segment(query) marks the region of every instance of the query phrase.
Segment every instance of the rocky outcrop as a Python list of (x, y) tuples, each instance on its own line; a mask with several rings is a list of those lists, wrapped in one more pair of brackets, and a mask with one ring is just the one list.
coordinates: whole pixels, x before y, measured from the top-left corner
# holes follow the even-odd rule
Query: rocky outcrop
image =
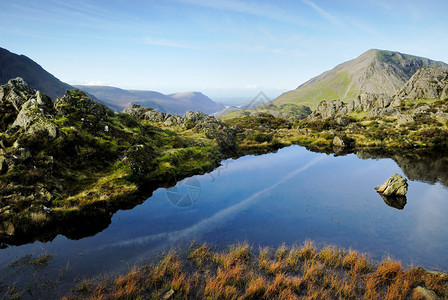
[(376, 187), (377, 192), (382, 194), (382, 195), (391, 197), (396, 196), (405, 196), (407, 192), (408, 188), (407, 179), (398, 174), (394, 174), (383, 184), (379, 186)]
[(105, 118), (107, 111), (111, 112), (106, 106), (91, 99), (83, 92), (79, 90), (74, 90), (72, 91), (68, 91), (64, 96), (59, 98), (55, 100), (54, 105), (56, 112), (61, 115), (67, 115), (76, 114), (76, 116), (80, 118), (87, 117), (88, 115), (92, 115), (99, 120)]
[(309, 118), (321, 118), (325, 119), (329, 118), (333, 118), (354, 112), (365, 111), (373, 111), (372, 118), (380, 116), (395, 114), (397, 111), (389, 107), (392, 102), (392, 98), (384, 94), (361, 93), (356, 99), (349, 102), (350, 103), (345, 103), (339, 100), (322, 101), (312, 113)]
[(183, 117), (160, 112), (153, 110), (153, 109), (134, 104), (122, 112), (128, 113), (138, 119), (160, 124), (167, 127), (178, 126), (188, 130), (190, 129), (203, 132), (207, 138), (216, 140), (221, 149), (222, 152), (229, 154), (236, 153), (237, 143), (236, 134), (237, 130), (228, 126), (213, 116), (209, 116), (199, 111), (195, 112), (187, 111)]
[[(368, 112), (366, 119), (372, 119), (383, 118), (387, 116), (399, 117), (401, 119), (400, 124), (407, 124), (413, 122), (407, 117), (402, 117), (402, 111), (400, 108), (404, 100), (409, 99), (413, 100), (420, 99), (439, 99), (443, 100), (448, 98), (448, 68), (423, 68), (418, 70), (400, 91), (393, 97), (383, 94), (362, 93), (355, 99), (347, 103), (337, 100), (322, 101), (312, 113), (309, 118), (313, 120), (320, 118), (324, 119), (335, 118), (354, 112)], [(416, 107), (410, 107), (406, 109), (413, 109), (412, 116), (419, 115), (429, 115), (431, 108), (428, 104)], [(440, 110), (430, 117), (436, 117), (444, 122), (448, 119), (443, 110)]]
[(448, 98), (448, 68), (421, 68), (416, 72), (400, 91), (396, 94), (395, 98), (403, 100), (408, 99), (444, 99)]

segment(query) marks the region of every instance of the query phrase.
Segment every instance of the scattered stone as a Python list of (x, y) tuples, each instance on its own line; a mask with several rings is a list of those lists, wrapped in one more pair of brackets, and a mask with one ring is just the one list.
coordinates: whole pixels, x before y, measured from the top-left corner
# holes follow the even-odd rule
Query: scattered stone
[(335, 146), (345, 148), (347, 145), (341, 137), (337, 136), (335, 136), (333, 140), (333, 146)]
[(390, 177), (384, 184), (376, 187), (377, 192), (381, 193), (385, 196), (405, 196), (407, 192), (408, 188), (408, 186), (407, 179), (400, 175), (395, 173), (395, 174)]
[(323, 119), (325, 119), (336, 116), (336, 115), (341, 113), (340, 111), (345, 105), (342, 101), (338, 100), (331, 100), (327, 101), (324, 101), (320, 102), (316, 109), (310, 116), (311, 118), (320, 116)]
[(174, 293), (174, 290), (173, 289), (169, 290), (163, 297), (163, 300), (167, 300), (171, 298), (171, 297)]
[(426, 103), (425, 105), (417, 107), (412, 114), (414, 116), (419, 115), (423, 115), (428, 114), (431, 108)]
[(433, 300), (439, 299), (437, 295), (434, 291), (428, 289), (420, 286), (417, 286), (413, 291), (413, 298), (418, 299)]
[(402, 115), (401, 114), (397, 121), (397, 124), (400, 125), (405, 125), (410, 124), (415, 122), (414, 118), (411, 115), (405, 114)]
[(337, 124), (344, 127), (347, 126), (350, 122), (351, 121), (347, 118), (342, 116), (341, 117), (337, 117), (335, 120)]

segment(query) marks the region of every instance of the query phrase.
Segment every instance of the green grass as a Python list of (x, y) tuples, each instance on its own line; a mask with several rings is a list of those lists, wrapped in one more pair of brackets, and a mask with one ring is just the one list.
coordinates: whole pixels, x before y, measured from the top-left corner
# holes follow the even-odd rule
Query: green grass
[(360, 93), (356, 89), (356, 85), (352, 85), (350, 89), (351, 76), (345, 70), (344, 72), (335, 73), (333, 81), (321, 81), (283, 94), (272, 102), (277, 105), (290, 103), (304, 105), (310, 107), (313, 111), (322, 100), (331, 100), (335, 99), (347, 102), (355, 98)]

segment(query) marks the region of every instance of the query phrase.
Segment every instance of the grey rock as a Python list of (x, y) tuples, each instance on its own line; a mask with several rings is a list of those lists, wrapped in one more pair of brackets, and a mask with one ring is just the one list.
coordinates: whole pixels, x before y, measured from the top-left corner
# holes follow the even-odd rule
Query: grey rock
[(448, 68), (421, 68), (415, 73), (400, 91), (396, 94), (395, 98), (402, 99), (444, 99), (448, 98)]
[(448, 113), (440, 112), (440, 111), (435, 114), (435, 118), (440, 121), (447, 122), (448, 120)]
[(341, 147), (343, 148), (347, 146), (347, 145), (341, 137), (337, 136), (335, 136), (333, 140), (333, 146)]
[(413, 291), (413, 297), (419, 299), (431, 300), (435, 300), (439, 299), (439, 298), (435, 292), (426, 288), (421, 286), (417, 286)]
[(383, 184), (379, 186), (376, 187), (377, 192), (381, 193), (385, 196), (405, 196), (408, 190), (408, 188), (407, 179), (402, 176), (398, 174), (394, 174)]
[(141, 107), (143, 106), (136, 104), (134, 104), (129, 107), (123, 110), (123, 113), (126, 113), (137, 119), (141, 119), (144, 114), (149, 111), (153, 111), (153, 109), (145, 107)]
[(395, 109), (389, 108), (392, 102), (392, 98), (385, 94), (361, 93), (357, 98), (346, 104), (339, 100), (322, 101), (318, 106), (314, 112), (310, 116), (310, 118), (320, 117), (324, 119), (333, 118), (353, 112), (362, 111), (371, 111), (375, 109), (378, 110), (373, 113), (375, 117), (379, 114), (384, 115), (395, 113)]
[(164, 122), (163, 121), (163, 125), (168, 126), (178, 126), (182, 124), (182, 118), (176, 115), (168, 115)]
[(334, 116), (340, 113), (340, 111), (345, 105), (342, 101), (338, 100), (330, 100), (328, 101), (324, 101), (320, 102), (316, 109), (310, 116), (312, 117), (316, 117), (318, 116), (322, 118), (322, 119), (326, 119)]
[(383, 118), (386, 116), (395, 116), (400, 114), (398, 113), (400, 113), (398, 109), (390, 107), (386, 107), (388, 108), (375, 108), (371, 109), (367, 115), (367, 118), (370, 119)]
[(405, 114), (401, 115), (400, 115), (397, 121), (397, 124), (400, 125), (405, 125), (410, 124), (415, 122), (414, 118), (411, 115)]
[(431, 107), (426, 104), (425, 105), (417, 107), (413, 112), (412, 115), (414, 116), (419, 115), (423, 115), (428, 114), (431, 109)]
[(335, 120), (338, 125), (346, 127), (344, 126), (347, 126), (350, 122), (350, 120), (348, 118), (341, 116), (342, 117), (337, 117)]
[(44, 106), (39, 104), (37, 100), (33, 98), (24, 103), (20, 111), (11, 127), (19, 127), (24, 129), (26, 133), (33, 134), (40, 132), (46, 132), (50, 137), (55, 138), (58, 133), (58, 126), (52, 123), (46, 113)]
[(145, 112), (142, 117), (143, 119), (148, 120), (152, 122), (158, 122), (156, 123), (162, 122), (166, 119), (166, 115), (165, 113), (153, 110), (151, 110), (146, 112)]
[(75, 90), (71, 91), (67, 91), (67, 94), (62, 97), (55, 99), (54, 106), (57, 114), (62, 115), (69, 115), (72, 113), (76, 112), (80, 118), (85, 117), (88, 115), (92, 115), (96, 117), (98, 121), (102, 120), (106, 115), (108, 111), (112, 113), (106, 106), (91, 99), (83, 92), (79, 90)]

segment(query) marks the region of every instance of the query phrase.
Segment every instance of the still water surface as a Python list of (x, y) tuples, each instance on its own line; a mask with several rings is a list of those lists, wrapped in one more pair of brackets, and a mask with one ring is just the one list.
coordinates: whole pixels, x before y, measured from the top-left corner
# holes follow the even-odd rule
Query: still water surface
[[(248, 156), (222, 162), (222, 166), (210, 173), (186, 179), (180, 182), (172, 189), (157, 189), (147, 201), (131, 210), (116, 212), (108, 228), (92, 237), (72, 241), (60, 235), (50, 243), (36, 242), (32, 244), (0, 250), (0, 267), (5, 271), (10, 263), (27, 254), (39, 255), (45, 252), (54, 255), (49, 267), (48, 276), (55, 271), (64, 270), (67, 283), (78, 277), (108, 272), (124, 271), (131, 265), (163, 250), (195, 240), (200, 243), (207, 242), (222, 247), (237, 241), (247, 241), (255, 246), (262, 245), (277, 246), (283, 243), (290, 245), (302, 243), (306, 239), (311, 239), (319, 245), (332, 244), (369, 253), (372, 258), (378, 260), (388, 256), (400, 260), (406, 265), (415, 264), (431, 269), (448, 270), (448, 188), (439, 182), (429, 183), (414, 180), (410, 180), (406, 206), (401, 210), (387, 205), (374, 189), (376, 185), (381, 184), (394, 173), (406, 175), (393, 159), (360, 159), (355, 155), (337, 156), (311, 152), (302, 147), (293, 146), (274, 153), (258, 156)], [(420, 172), (426, 171), (414, 170), (413, 177)]]

